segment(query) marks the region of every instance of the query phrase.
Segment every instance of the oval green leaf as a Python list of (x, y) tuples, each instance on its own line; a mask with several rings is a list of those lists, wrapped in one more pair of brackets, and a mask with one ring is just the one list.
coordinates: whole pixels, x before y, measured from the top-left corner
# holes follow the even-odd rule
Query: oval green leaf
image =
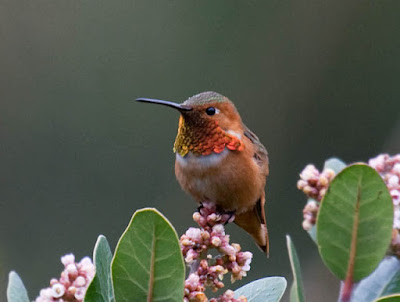
[(115, 298), (119, 302), (146, 301), (161, 301), (182, 302), (184, 286), (185, 270), (183, 259), (177, 235), (174, 229), (168, 220), (160, 213), (155, 209), (147, 208), (135, 212), (127, 228), (120, 239), (118, 243), (114, 257), (112, 261), (112, 276)]
[(111, 267), (112, 253), (109, 245), (105, 236), (101, 235), (98, 238), (94, 248), (93, 256), (94, 262), (96, 269), (96, 274), (94, 278), (89, 286), (84, 299), (85, 302), (115, 302), (113, 291), (111, 276)]
[(317, 240), (320, 254), (324, 262), (334, 275), (343, 281), (346, 277), (350, 280), (356, 282), (369, 275), (377, 266), (384, 256), (391, 239), (393, 216), (393, 206), (391, 197), (385, 184), (377, 172), (372, 168), (364, 164), (355, 164), (346, 168), (335, 177), (321, 203), (317, 220)]
[(380, 297), (386, 295), (400, 293), (400, 260), (393, 256), (389, 256), (391, 257), (387, 257), (380, 263), (375, 271), (367, 277), (359, 282), (353, 293), (352, 298), (352, 302), (362, 301), (367, 302), (371, 302)]
[(8, 302), (29, 302), (29, 298), (25, 287), (21, 279), (17, 273), (13, 271), (12, 270), (9, 274), (9, 278), (7, 290), (7, 298)]
[(242, 295), (246, 297), (248, 302), (275, 302), (280, 301), (285, 291), (287, 284), (286, 279), (282, 277), (269, 277), (261, 279), (252, 282), (240, 288), (235, 291), (235, 299)]
[(290, 296), (290, 302), (305, 302), (303, 284), (301, 276), (301, 271), (300, 264), (295, 247), (289, 235), (286, 235), (287, 245), (288, 252), (292, 271), (293, 277), (293, 283), (291, 287)]
[(388, 296), (382, 297), (374, 301), (377, 302), (400, 302), (400, 295), (392, 295)]

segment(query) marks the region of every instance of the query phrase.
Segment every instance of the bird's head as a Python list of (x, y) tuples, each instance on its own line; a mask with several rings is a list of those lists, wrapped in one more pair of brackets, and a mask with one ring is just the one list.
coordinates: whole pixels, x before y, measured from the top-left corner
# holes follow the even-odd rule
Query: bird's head
[(179, 123), (178, 133), (174, 148), (174, 150), (184, 157), (189, 151), (203, 155), (207, 155), (213, 152), (220, 153), (230, 142), (235, 141), (235, 146), (239, 144), (235, 140), (240, 140), (243, 130), (242, 122), (240, 116), (233, 103), (226, 97), (218, 93), (209, 91), (198, 94), (191, 97), (181, 104), (160, 100), (144, 98), (138, 98), (137, 101), (163, 105), (173, 108), (179, 111), (181, 115)]

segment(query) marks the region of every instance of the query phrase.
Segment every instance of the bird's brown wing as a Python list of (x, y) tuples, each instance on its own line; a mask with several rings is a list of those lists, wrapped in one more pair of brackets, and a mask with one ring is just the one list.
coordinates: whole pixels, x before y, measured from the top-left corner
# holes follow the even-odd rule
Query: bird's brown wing
[[(263, 189), (262, 195), (253, 208), (236, 216), (235, 223), (244, 229), (253, 236), (259, 247), (269, 256), (269, 239), (264, 208), (265, 204), (265, 193)], [(266, 177), (269, 172), (269, 164), (268, 153), (266, 149), (262, 144), (257, 136), (247, 127), (243, 123), (244, 135), (252, 142), (254, 149), (254, 159), (260, 168), (260, 173)]]
[(265, 174), (267, 176), (269, 172), (269, 162), (268, 153), (266, 149), (259, 139), (247, 126), (243, 124), (244, 130), (244, 135), (253, 143), (254, 149), (255, 150), (254, 157), (261, 169), (261, 172)]

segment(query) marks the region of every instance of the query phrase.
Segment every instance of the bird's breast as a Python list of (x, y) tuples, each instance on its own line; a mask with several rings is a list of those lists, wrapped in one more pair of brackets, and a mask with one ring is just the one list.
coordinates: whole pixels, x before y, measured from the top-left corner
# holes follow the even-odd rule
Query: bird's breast
[(250, 156), (243, 152), (233, 151), (226, 148), (223, 152), (216, 154), (216, 153), (204, 156), (199, 156), (189, 153), (183, 157), (178, 154), (176, 155), (175, 172), (178, 181), (183, 189), (191, 195), (197, 202), (212, 201), (226, 210), (231, 210), (244, 209), (253, 205), (262, 194), (265, 182), (265, 176), (262, 176), (257, 165)]
[(186, 156), (182, 156), (178, 153), (176, 153), (176, 160), (177, 164), (181, 165), (183, 169), (196, 170), (200, 170), (214, 167), (221, 163), (228, 154), (230, 150), (226, 149), (220, 153), (213, 153), (209, 155), (204, 156), (200, 155), (200, 156), (195, 155), (190, 151)]

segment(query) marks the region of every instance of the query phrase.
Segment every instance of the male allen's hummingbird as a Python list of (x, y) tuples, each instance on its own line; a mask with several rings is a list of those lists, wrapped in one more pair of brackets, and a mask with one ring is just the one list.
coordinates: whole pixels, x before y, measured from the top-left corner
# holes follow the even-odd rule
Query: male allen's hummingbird
[(265, 184), (269, 169), (268, 153), (257, 136), (244, 125), (238, 112), (233, 103), (227, 98), (215, 92), (204, 92), (191, 97), (181, 104), (166, 101), (144, 98), (137, 99), (137, 101), (165, 105), (177, 109), (180, 113), (178, 132), (173, 149), (176, 154), (175, 169), (176, 177), (183, 190), (190, 194), (198, 203), (208, 201), (216, 204), (219, 211), (233, 213), (235, 214), (235, 223), (249, 233), (254, 239), (260, 248), (268, 255), (269, 251), (269, 240), (264, 209), (265, 199)]

